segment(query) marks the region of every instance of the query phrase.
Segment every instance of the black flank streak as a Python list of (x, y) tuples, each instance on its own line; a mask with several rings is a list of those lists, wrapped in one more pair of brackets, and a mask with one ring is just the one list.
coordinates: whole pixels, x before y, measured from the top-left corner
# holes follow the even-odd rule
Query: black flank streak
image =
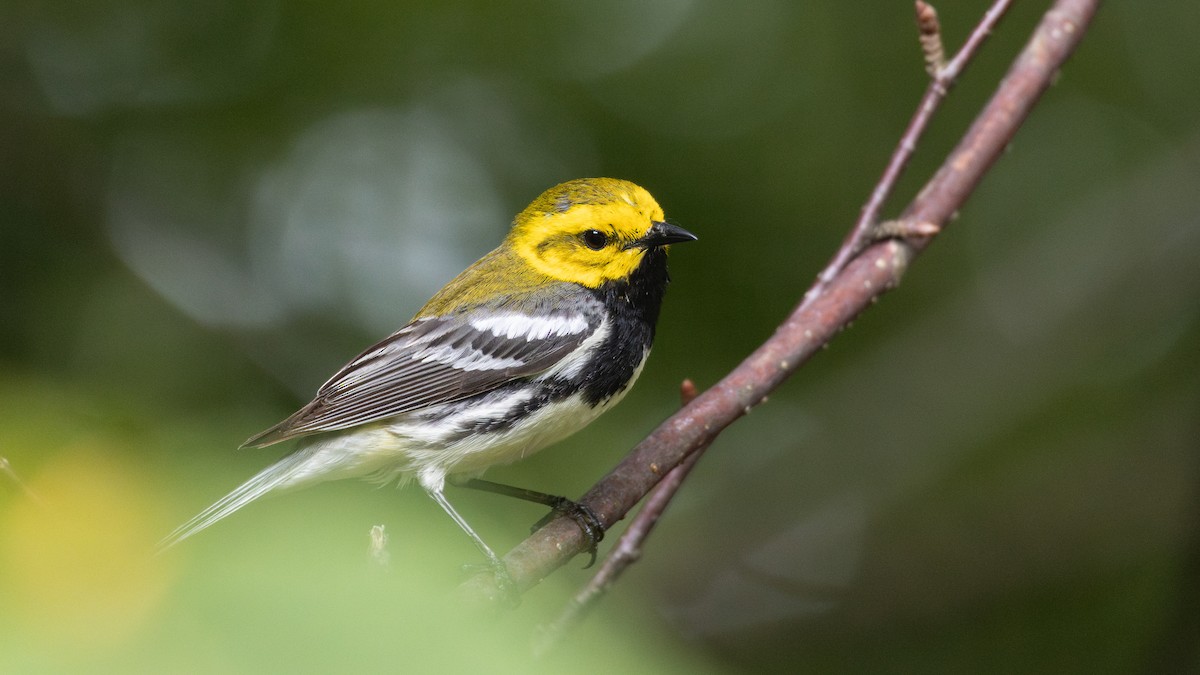
[[(551, 403), (568, 397), (577, 388), (573, 383), (558, 379), (545, 382), (539, 392), (523, 403), (509, 410), (500, 418), (481, 420), (454, 435), (453, 440), (457, 441), (478, 432), (484, 433), (501, 431), (511, 428), (516, 420), (533, 413)], [(526, 381), (514, 381), (494, 390), (501, 395), (505, 395), (526, 385)]]

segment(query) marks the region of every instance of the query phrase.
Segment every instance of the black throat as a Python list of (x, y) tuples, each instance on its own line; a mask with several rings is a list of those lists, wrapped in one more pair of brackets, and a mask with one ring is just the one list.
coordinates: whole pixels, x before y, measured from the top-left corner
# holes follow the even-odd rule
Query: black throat
[(652, 344), (664, 294), (669, 281), (665, 250), (655, 248), (646, 252), (640, 265), (627, 280), (608, 282), (593, 291), (606, 308), (611, 330), (609, 336), (598, 349), (583, 383), (584, 398), (590, 404), (595, 405), (622, 391), (644, 359)]
[(649, 336), (646, 346), (652, 341), (664, 294), (669, 281), (666, 252), (661, 248), (653, 248), (645, 253), (640, 264), (627, 280), (607, 282), (594, 291), (612, 315), (621, 315), (640, 322), (648, 326)]

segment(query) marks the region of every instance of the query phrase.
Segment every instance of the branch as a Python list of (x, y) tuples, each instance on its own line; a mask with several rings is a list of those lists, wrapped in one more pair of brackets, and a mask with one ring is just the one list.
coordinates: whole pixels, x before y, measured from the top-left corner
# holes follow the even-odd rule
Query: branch
[[(619, 539), (589, 583), (576, 594), (555, 621), (543, 627), (535, 640), (534, 651), (537, 656), (543, 655), (556, 645), (570, 630), (580, 623), (586, 614), (627, 568), (640, 558), (643, 543), (653, 529), (687, 476), (708, 446), (704, 445), (688, 455), (665, 476), (649, 493), (644, 506)], [(698, 394), (693, 382), (687, 378), (680, 386), (681, 403), (685, 408)]]
[[(930, 236), (878, 241), (872, 227), (856, 227), (823, 275), (771, 337), (722, 380), (661, 424), (579, 500), (595, 512), (607, 528), (622, 518), (669, 471), (690, 454), (713, 440), (728, 426), (751, 410), (883, 293), (897, 285), (910, 262), (933, 240)], [(961, 206), (1002, 152), (1063, 64), (1078, 45), (1099, 4), (1099, 0), (1058, 0), (1043, 18), (987, 105), (946, 161), (903, 212), (900, 222), (917, 224), (914, 230), (943, 227)], [(528, 589), (587, 547), (584, 538), (572, 519), (556, 518), (517, 546), (504, 559), (519, 590)], [(905, 141), (915, 141), (935, 106), (928, 91), (894, 158), (858, 222), (873, 222), (888, 192), (911, 153)], [(942, 70), (955, 76), (981, 42), (1009, 2), (1001, 0), (994, 5), (958, 55)], [(461, 589), (468, 597), (493, 599), (499, 597), (493, 577), (484, 573), (467, 580)]]
[(880, 179), (863, 208), (855, 225), (830, 263), (819, 275), (817, 281), (809, 291), (807, 297), (822, 293), (849, 261), (871, 243), (881, 210), (908, 164), (922, 135), (951, 87), (1011, 5), (1011, 0), (997, 0), (972, 32), (960, 50), (949, 63), (942, 63), (940, 26), (933, 8), (921, 0), (916, 0), (917, 21), (928, 67), (937, 67), (913, 117), (901, 138)]

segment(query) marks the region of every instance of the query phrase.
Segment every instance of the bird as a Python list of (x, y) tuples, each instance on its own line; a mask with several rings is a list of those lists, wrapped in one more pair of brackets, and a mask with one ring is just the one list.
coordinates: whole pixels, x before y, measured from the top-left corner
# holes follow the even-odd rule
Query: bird
[(508, 581), (503, 563), (444, 496), (446, 484), (461, 484), (537, 501), (571, 513), (595, 543), (604, 531), (593, 514), (566, 499), (478, 479), (487, 468), (524, 458), (578, 431), (621, 400), (638, 378), (652, 346), (668, 277), (668, 246), (698, 239), (694, 234), (665, 220), (662, 208), (643, 187), (613, 177), (569, 180), (545, 191), (516, 216), (504, 241), (441, 288), (404, 327), (363, 351), (328, 379), (310, 402), (279, 423), (249, 438), (242, 447), (263, 447), (298, 438), (295, 449), (171, 532), (159, 545), (160, 552), (192, 536), (267, 494), (295, 489), (334, 479), (361, 478), (384, 484), (416, 482), (472, 540), (503, 581)]

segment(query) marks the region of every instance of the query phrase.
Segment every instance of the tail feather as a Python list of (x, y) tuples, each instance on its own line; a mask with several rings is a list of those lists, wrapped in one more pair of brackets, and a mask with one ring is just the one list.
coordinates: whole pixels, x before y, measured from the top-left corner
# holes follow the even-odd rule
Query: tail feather
[(216, 523), (258, 498), (275, 489), (284, 486), (302, 469), (313, 453), (301, 450), (286, 456), (257, 474), (203, 511), (175, 529), (158, 543), (157, 552), (162, 552)]

